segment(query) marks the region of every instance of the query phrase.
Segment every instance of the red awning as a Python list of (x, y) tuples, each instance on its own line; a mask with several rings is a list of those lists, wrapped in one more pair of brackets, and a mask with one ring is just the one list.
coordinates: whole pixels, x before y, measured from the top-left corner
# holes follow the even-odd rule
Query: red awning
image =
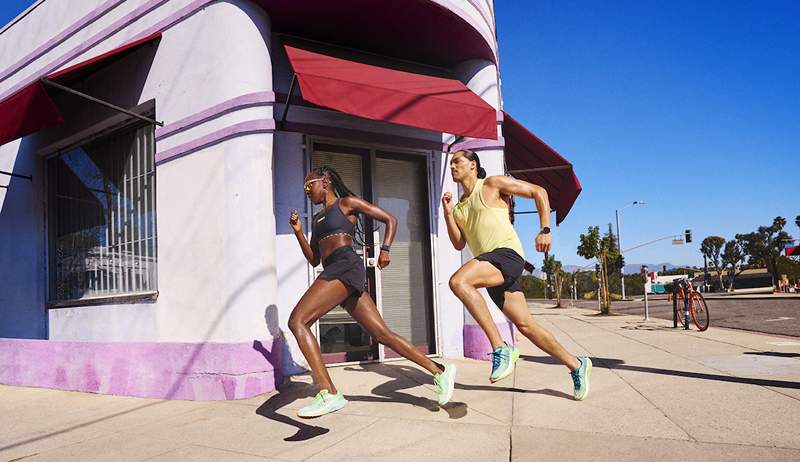
[[(4, 144), (51, 126), (63, 123), (63, 118), (57, 108), (40, 78), (0, 102), (0, 145)], [(98, 56), (42, 77), (64, 84), (81, 77), (113, 62), (127, 55), (142, 46), (159, 38), (162, 34), (156, 33), (139, 40), (133, 41), (120, 47)]]
[(493, 139), (497, 138), (495, 110), (458, 80), (425, 75), (366, 64), (285, 45), (286, 52), (298, 79), (303, 98), (314, 104), (361, 117), (469, 137)]
[(571, 164), (554, 150), (533, 134), (511, 116), (504, 112), (502, 129), (505, 140), (505, 158), (507, 171), (517, 178), (539, 185), (547, 190), (551, 207), (556, 211), (556, 223), (560, 224), (568, 214), (582, 189), (579, 181), (573, 171)]
[(788, 256), (800, 256), (800, 246), (790, 246), (785, 248), (785, 255)]

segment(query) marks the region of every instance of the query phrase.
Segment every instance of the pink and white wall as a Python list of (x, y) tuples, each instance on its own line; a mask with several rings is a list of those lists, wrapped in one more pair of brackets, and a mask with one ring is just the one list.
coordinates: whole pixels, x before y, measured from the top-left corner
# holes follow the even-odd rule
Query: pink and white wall
[[(33, 176), (33, 181), (0, 178), (10, 187), (0, 192), (0, 382), (5, 384), (173, 399), (232, 399), (248, 397), (274, 389), (286, 374), (299, 372), (304, 361), (286, 325), (291, 309), (309, 284), (309, 269), (285, 225), (288, 211), (304, 204), (300, 184), (305, 174), (303, 129), (276, 131), (276, 115), (282, 112), (291, 73), (272, 32), (277, 28), (260, 2), (243, 0), (98, 0), (77, 2), (46, 1), (0, 36), (0, 99), (37, 76), (96, 55), (158, 30), (164, 34), (157, 46), (115, 63), (84, 82), (88, 93), (128, 107), (155, 103), (156, 118), (167, 123), (156, 131), (158, 246), (158, 297), (152, 302), (45, 309), (47, 278), (44, 159), (67, 141), (88, 134), (113, 113), (98, 109), (65, 108), (65, 125), (0, 146), (0, 169)], [(469, 256), (453, 250), (438, 211), (434, 211), (438, 232), (434, 233), (437, 261), (435, 286), (439, 351), (446, 356), (486, 357), (485, 337), (447, 287), (448, 278)], [(442, 189), (457, 192), (447, 173), (447, 157), (438, 146), (453, 141), (451, 136), (363, 119), (307, 106), (292, 106), (288, 122), (323, 134), (358, 133), (384, 145), (403, 141), (428, 147), (437, 178), (445, 178)], [(455, 70), (458, 78), (495, 108), (502, 109), (497, 67), (492, 60), (475, 59), (462, 62)], [(492, 2), (436, 0), (435, 5), (457, 15), (495, 47)], [(503, 173), (502, 138), (495, 142), (463, 141), (480, 150), (488, 174)], [(500, 312), (492, 307), (494, 317), (510, 341), (511, 331)]]

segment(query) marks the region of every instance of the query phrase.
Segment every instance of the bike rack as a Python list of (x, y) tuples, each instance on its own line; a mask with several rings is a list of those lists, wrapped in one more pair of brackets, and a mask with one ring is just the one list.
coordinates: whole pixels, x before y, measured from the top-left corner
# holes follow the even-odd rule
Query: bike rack
[(677, 328), (678, 326), (678, 320), (677, 311), (678, 307), (677, 298), (678, 295), (677, 284), (676, 287), (673, 287), (672, 295), (673, 311), (673, 328)]

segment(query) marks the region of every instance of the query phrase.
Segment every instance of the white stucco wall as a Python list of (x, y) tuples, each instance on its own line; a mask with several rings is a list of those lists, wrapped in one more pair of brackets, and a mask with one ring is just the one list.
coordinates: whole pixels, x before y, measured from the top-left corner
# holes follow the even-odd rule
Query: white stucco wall
[[(266, 316), (274, 318), (277, 297), (272, 176), (272, 133), (236, 137), (156, 167), (159, 256), (159, 296), (157, 302), (149, 303), (54, 309), (49, 311), (49, 338), (64, 340), (177, 341), (243, 341), (269, 338)], [(272, 90), (269, 19), (261, 9), (245, 1), (217, 2), (191, 15), (164, 32), (135, 103), (156, 99), (156, 117), (169, 123), (245, 93)], [(23, 259), (21, 299), (8, 301), (42, 313), (44, 305), (45, 270), (43, 233), (16, 232), (43, 228), (41, 206), (43, 187), (40, 173), (30, 192), (15, 186), (13, 194), (29, 194), (10, 205), (0, 202), (0, 233), (14, 232), (14, 248), (27, 250), (6, 253), (0, 243), (0, 259), (4, 263)], [(239, 122), (272, 119), (272, 107), (262, 106), (235, 111), (157, 142), (157, 153)], [(84, 40), (145, 1), (131, 1), (110, 12), (3, 83), (8, 88), (44, 63), (65, 55), (75, 44), (70, 42)], [(80, 61), (117, 46), (189, 2), (173, 1), (163, 4), (74, 61)], [(17, 158), (32, 164), (31, 169), (41, 169), (43, 161), (23, 148), (31, 138), (45, 144), (52, 140), (53, 134), (33, 137), (0, 147), (0, 164), (10, 170)], [(125, 76), (113, 75), (125, 70), (109, 71), (107, 83), (98, 82), (92, 87), (95, 95), (113, 100), (116, 92), (125, 92)], [(26, 34), (41, 36), (33, 17), (30, 24), (17, 24), (17, 34), (24, 42)], [(35, 13), (50, 20), (57, 11), (45, 9)], [(81, 124), (68, 124), (51, 130), (62, 133)], [(82, 15), (65, 15), (62, 28)], [(43, 337), (40, 325), (29, 337)], [(1, 67), (16, 58), (4, 59)], [(25, 203), (36, 203), (36, 207), (24, 207)]]
[[(308, 286), (308, 267), (286, 223), (289, 210), (306, 206), (300, 185), (306, 172), (301, 134), (288, 133), (270, 134), (254, 134), (228, 140), (157, 166), (159, 265), (159, 298), (151, 303), (53, 309), (43, 317), (45, 274), (42, 163), (25, 145), (50, 142), (57, 130), (51, 133), (0, 146), (0, 168), (10, 170), (14, 165), (38, 177), (28, 189), (17, 183), (14, 205), (3, 204), (4, 190), (0, 189), (0, 268), (15, 261), (17, 291), (0, 290), (0, 306), (17, 306), (22, 317), (29, 309), (30, 337), (46, 335), (53, 339), (70, 340), (162, 341), (243, 341), (266, 338), (282, 329), (287, 335), (288, 367), (302, 358), (286, 325), (291, 309)], [(269, 19), (261, 9), (244, 0), (214, 3), (167, 29), (152, 56), (152, 67), (146, 70), (141, 88), (132, 104), (156, 99), (156, 117), (168, 124), (240, 95), (263, 91), (287, 92), (290, 74), (286, 60), (271, 49)], [(0, 83), (1, 93), (144, 4), (158, 5), (72, 62), (77, 62), (113, 48), (188, 4), (190, 0), (174, 0), (164, 3), (128, 0), (106, 13), (85, 29), (29, 64), (23, 71)], [(433, 283), (437, 304), (439, 345), (445, 357), (463, 354), (462, 330), (466, 315), (462, 305), (450, 292), (447, 281), (465, 258), (451, 247), (443, 221), (437, 212), (433, 235), (437, 278)], [(442, 137), (424, 130), (370, 121), (330, 111), (293, 106), (288, 116), (291, 121), (346, 128), (439, 142)], [(282, 112), (282, 105), (264, 105), (236, 110), (158, 141), (157, 150), (162, 152), (242, 121), (268, 120)], [(500, 102), (495, 65), (482, 61), (470, 61), (457, 68), (458, 77), (496, 109)], [(4, 69), (44, 41), (38, 25), (12, 28), (0, 41), (0, 69)], [(54, 34), (105, 2), (97, 0), (72, 9), (54, 6), (64, 2), (47, 2), (25, 21), (46, 23)], [(431, 193), (438, 208), (443, 188), (457, 193), (447, 171), (447, 157), (439, 152), (432, 152), (436, 188)], [(502, 174), (502, 150), (481, 152), (482, 163), (490, 174)], [(96, 82), (98, 96), (113, 97), (121, 79), (116, 78), (108, 85)], [(492, 308), (498, 321), (503, 316)]]
[[(502, 108), (502, 101), (496, 65), (489, 61), (476, 59), (464, 62), (456, 68), (457, 76), (467, 87), (478, 95), (498, 111)], [(504, 152), (502, 148), (483, 149), (478, 152), (482, 167), (486, 170), (488, 176), (504, 174)], [(480, 290), (496, 323), (505, 322), (506, 319), (501, 310), (495, 306), (485, 290)], [(466, 309), (464, 309), (464, 323), (471, 324), (477, 324)], [(462, 261), (466, 262), (473, 257), (466, 247), (462, 254)], [(461, 193), (453, 186), (452, 194), (457, 195)], [(500, 133), (498, 125), (498, 135)]]

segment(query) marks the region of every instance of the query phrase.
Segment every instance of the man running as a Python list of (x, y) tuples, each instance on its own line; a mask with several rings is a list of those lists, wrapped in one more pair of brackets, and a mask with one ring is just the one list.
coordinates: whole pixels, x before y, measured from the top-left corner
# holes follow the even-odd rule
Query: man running
[(492, 370), (489, 381), (496, 382), (511, 374), (519, 357), (519, 350), (504, 343), (478, 288), (486, 288), (491, 298), (518, 330), (539, 348), (557, 359), (569, 369), (573, 382), (575, 400), (584, 400), (588, 395), (592, 361), (587, 357), (576, 357), (567, 352), (555, 338), (532, 318), (520, 285), (517, 281), (525, 264), (521, 242), (510, 221), (507, 198), (513, 195), (535, 199), (542, 229), (535, 239), (536, 251), (548, 252), (551, 245), (549, 222), (550, 210), (547, 192), (539, 186), (506, 176), (487, 176), (476, 153), (469, 150), (461, 150), (452, 155), (450, 167), (453, 180), (462, 186), (464, 194), (455, 206), (450, 191), (443, 194), (442, 201), (449, 237), (455, 248), (461, 251), (467, 244), (475, 257), (454, 273), (449, 282), (451, 288), (486, 334), (492, 346)]

